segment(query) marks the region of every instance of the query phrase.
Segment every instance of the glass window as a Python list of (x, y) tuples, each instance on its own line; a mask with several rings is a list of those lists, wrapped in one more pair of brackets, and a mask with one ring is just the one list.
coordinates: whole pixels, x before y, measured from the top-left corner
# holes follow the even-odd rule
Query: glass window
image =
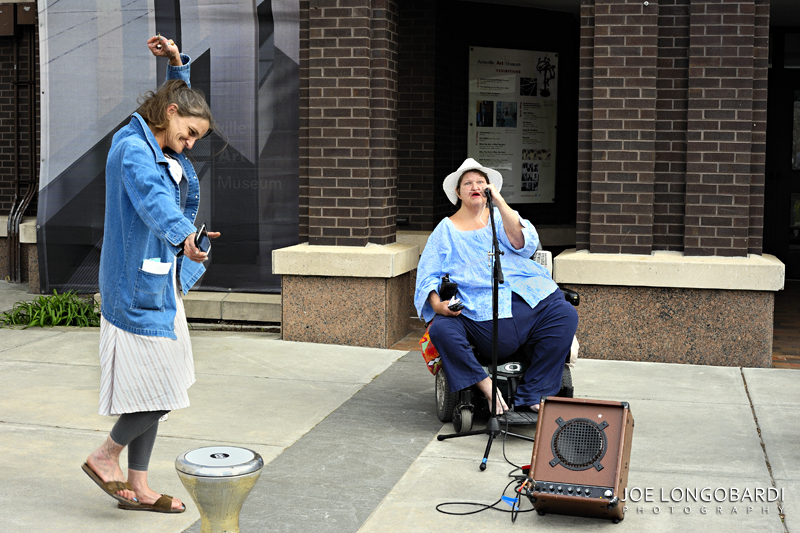
[(784, 68), (800, 68), (800, 34), (796, 33), (788, 33), (785, 35), (784, 56)]
[(790, 227), (789, 246), (790, 250), (800, 250), (800, 193), (791, 193), (791, 202), (790, 206), (791, 210), (790, 217)]
[(793, 122), (792, 167), (793, 170), (800, 170), (800, 90), (794, 90), (793, 113)]

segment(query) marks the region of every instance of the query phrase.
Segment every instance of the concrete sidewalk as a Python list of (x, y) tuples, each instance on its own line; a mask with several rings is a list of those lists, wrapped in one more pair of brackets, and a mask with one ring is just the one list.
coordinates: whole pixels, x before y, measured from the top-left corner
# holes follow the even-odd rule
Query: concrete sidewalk
[[(133, 532), (199, 532), (199, 513), (174, 472), (174, 460), (181, 452), (216, 443), (248, 447), (263, 455), (266, 465), (241, 514), (242, 531), (409, 531), (508, 531), (543, 526), (552, 531), (598, 530), (607, 528), (616, 533), (650, 531), (800, 531), (800, 429), (797, 423), (799, 395), (795, 371), (581, 360), (573, 372), (576, 396), (629, 402), (635, 421), (629, 488), (652, 489), (653, 501), (629, 502), (625, 520), (616, 525), (604, 520), (523, 512), (513, 525), (509, 514), (491, 510), (463, 517), (438, 513), (434, 506), (446, 502), (492, 503), (500, 498), (512, 467), (504, 459), (502, 439), (495, 441), (485, 473), (478, 469), (488, 437), (481, 435), (438, 442), (435, 434), (452, 432), (452, 424), (442, 425), (435, 417), (433, 383), (417, 352), (282, 342), (276, 334), (196, 331), (192, 333), (198, 382), (190, 389), (191, 408), (174, 412), (160, 427), (150, 471), (151, 487), (186, 501), (188, 512), (178, 515), (123, 512), (79, 470), (88, 453), (102, 442), (115, 419), (97, 416), (99, 377), (97, 329), (33, 328), (0, 330), (0, 531), (70, 531), (90, 533), (112, 529)], [(517, 465), (530, 463), (532, 444), (509, 437), (504, 454)], [(771, 503), (729, 498), (734, 489), (749, 495), (773, 486), (783, 493), (783, 501)], [(725, 490), (726, 501), (694, 502), (686, 493), (706, 487)], [(475, 509), (450, 506), (449, 512)]]
[(28, 283), (12, 283), (2, 280), (4, 281), (0, 281), (0, 312), (9, 311), (13, 308), (15, 303), (23, 301), (27, 302), (31, 302), (39, 296), (38, 294), (32, 294), (28, 292)]

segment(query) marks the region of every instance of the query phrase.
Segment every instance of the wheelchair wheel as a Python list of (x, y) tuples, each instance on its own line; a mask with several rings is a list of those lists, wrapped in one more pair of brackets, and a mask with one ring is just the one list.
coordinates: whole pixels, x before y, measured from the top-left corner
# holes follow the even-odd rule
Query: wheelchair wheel
[(453, 415), (453, 410), (458, 400), (458, 391), (451, 392), (443, 369), (440, 369), (435, 376), (435, 388), (436, 410), (438, 419), (442, 422), (451, 422)]
[(557, 395), (557, 397), (565, 397), (572, 398), (574, 394), (574, 389), (572, 381), (571, 372), (569, 365), (565, 365), (564, 371), (562, 377), (562, 384), (561, 389)]
[(469, 432), (472, 428), (472, 417), (473, 413), (471, 408), (462, 406), (456, 406), (453, 410), (452, 418), (454, 429), (456, 433)]

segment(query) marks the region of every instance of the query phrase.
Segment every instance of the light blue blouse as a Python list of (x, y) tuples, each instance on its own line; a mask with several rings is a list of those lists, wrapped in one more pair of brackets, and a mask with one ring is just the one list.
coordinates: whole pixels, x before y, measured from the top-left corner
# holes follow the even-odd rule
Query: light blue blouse
[[(431, 234), (418, 264), (415, 297), (415, 306), (419, 316), (426, 322), (434, 319), (435, 313), (427, 299), (431, 291), (437, 291), (443, 275), (450, 273), (450, 280), (458, 284), (458, 296), (465, 306), (461, 314), (474, 321), (492, 320), (492, 270), (487, 253), (492, 250), (492, 234), (491, 223), (482, 229), (471, 231), (461, 231), (456, 229), (449, 217), (442, 220)], [(505, 282), (499, 285), (498, 299), (499, 305), (498, 318), (511, 318), (511, 295), (513, 291), (525, 300), (532, 308), (556, 290), (557, 286), (545, 268), (531, 259), (539, 244), (538, 233), (530, 222), (519, 217), (525, 242), (524, 246), (518, 250), (514, 249), (507, 237), (499, 211), (496, 207), (493, 212), (500, 248), (504, 253), (500, 259)]]

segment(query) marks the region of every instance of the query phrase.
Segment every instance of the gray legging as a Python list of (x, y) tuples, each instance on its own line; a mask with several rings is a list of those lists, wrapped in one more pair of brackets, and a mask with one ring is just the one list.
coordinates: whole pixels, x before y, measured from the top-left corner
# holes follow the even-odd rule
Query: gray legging
[(128, 468), (139, 471), (147, 471), (158, 428), (160, 418), (170, 411), (152, 411), (150, 412), (139, 412), (122, 414), (110, 432), (111, 439), (116, 443), (123, 446), (128, 446)]

